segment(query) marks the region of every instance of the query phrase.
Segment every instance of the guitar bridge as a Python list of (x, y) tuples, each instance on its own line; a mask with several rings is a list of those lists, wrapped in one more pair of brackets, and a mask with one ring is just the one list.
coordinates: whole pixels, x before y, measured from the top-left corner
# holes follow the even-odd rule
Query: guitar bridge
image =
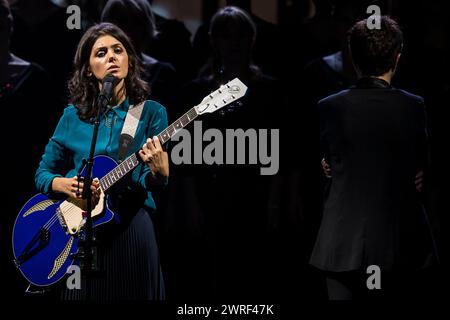
[(56, 210), (56, 214), (61, 226), (66, 230), (67, 233), (67, 225), (61, 211), (60, 207), (59, 206)]

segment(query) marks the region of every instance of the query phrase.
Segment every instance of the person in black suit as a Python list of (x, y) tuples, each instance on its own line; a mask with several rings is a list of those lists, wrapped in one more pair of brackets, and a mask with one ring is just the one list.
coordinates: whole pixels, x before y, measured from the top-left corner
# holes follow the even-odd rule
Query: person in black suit
[[(365, 297), (389, 297), (401, 294), (412, 294), (423, 273), (417, 272), (433, 265), (437, 260), (433, 237), (427, 216), (420, 201), (420, 194), (415, 185), (416, 174), (422, 171), (426, 172), (428, 154), (427, 147), (426, 113), (423, 99), (408, 92), (391, 87), (390, 82), (395, 73), (403, 45), (403, 36), (398, 24), (388, 16), (381, 16), (379, 29), (369, 29), (367, 19), (358, 22), (349, 30), (348, 41), (354, 65), (359, 77), (355, 86), (319, 101), (321, 147), (326, 165), (329, 164), (331, 185), (325, 201), (322, 221), (310, 261), (312, 265), (326, 272), (329, 299), (349, 299)], [(374, 273), (367, 267), (376, 265), (381, 272), (381, 278), (368, 278)], [(369, 290), (371, 280), (377, 289), (381, 283), (381, 290)]]

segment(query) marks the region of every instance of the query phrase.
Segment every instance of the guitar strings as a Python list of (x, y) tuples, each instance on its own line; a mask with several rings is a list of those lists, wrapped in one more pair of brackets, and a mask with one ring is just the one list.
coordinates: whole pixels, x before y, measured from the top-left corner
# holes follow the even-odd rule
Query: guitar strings
[[(44, 224), (43, 228), (49, 230), (47, 229), (51, 228), (58, 219), (58, 217), (56, 213)], [(72, 204), (71, 203), (71, 207), (65, 211), (65, 213), (72, 216), (73, 210), (74, 210), (76, 206)], [(72, 214), (71, 212), (72, 210)]]
[[(74, 214), (78, 213), (77, 212), (76, 209), (80, 208), (75, 205), (71, 203), (70, 202), (70, 207), (64, 211), (64, 215), (69, 216), (69, 218), (72, 218)], [(44, 224), (43, 228), (47, 229), (47, 230), (53, 226), (56, 221), (58, 221), (58, 217), (56, 213), (46, 222), (48, 223)]]

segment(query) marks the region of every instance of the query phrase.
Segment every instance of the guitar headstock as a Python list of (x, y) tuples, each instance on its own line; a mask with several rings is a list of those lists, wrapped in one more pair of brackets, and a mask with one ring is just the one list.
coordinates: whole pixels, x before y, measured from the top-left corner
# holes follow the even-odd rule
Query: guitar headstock
[(224, 85), (220, 86), (220, 88), (205, 97), (199, 105), (194, 108), (199, 116), (204, 113), (212, 113), (236, 101), (244, 96), (247, 90), (247, 86), (242, 83), (237, 77)]

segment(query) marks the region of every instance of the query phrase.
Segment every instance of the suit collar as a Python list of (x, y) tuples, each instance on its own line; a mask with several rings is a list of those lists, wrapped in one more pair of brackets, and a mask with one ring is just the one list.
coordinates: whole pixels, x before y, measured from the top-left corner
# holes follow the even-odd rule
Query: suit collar
[(390, 84), (386, 81), (385, 80), (374, 77), (361, 77), (356, 83), (355, 88), (365, 89), (370, 88), (388, 89), (392, 88)]

